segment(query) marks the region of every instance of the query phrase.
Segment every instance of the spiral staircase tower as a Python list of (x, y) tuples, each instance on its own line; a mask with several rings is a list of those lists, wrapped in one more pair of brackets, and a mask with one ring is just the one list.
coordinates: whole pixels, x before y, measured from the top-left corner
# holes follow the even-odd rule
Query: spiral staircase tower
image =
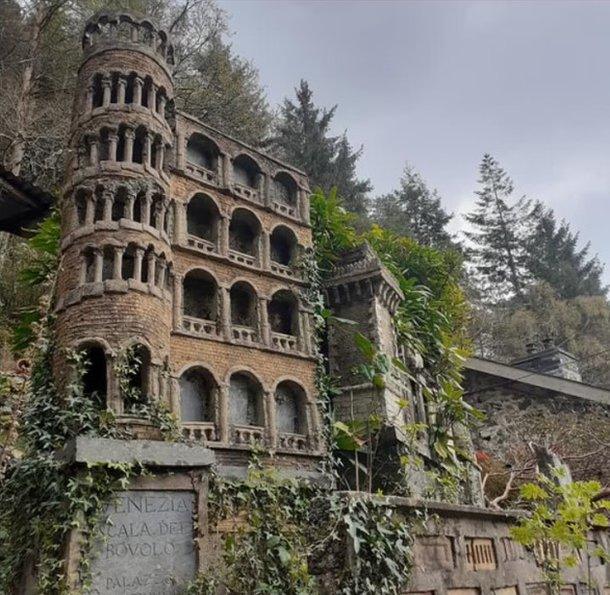
[(139, 383), (147, 397), (168, 401), (168, 391), (165, 370), (168, 362), (172, 308), (173, 260), (170, 240), (173, 224), (173, 210), (170, 205), (168, 168), (174, 136), (165, 114), (174, 94), (171, 72), (173, 49), (166, 34), (147, 19), (139, 20), (131, 15), (105, 12), (96, 15), (87, 23), (82, 41), (84, 57), (79, 69), (70, 140), (70, 161), (68, 165), (62, 202), (61, 263), (57, 289), (57, 334), (56, 369), (60, 376), (69, 366), (62, 365), (67, 349), (88, 349), (93, 367), (84, 383), (103, 394), (107, 405), (120, 416), (128, 413), (120, 393), (115, 361), (122, 353), (137, 350)]

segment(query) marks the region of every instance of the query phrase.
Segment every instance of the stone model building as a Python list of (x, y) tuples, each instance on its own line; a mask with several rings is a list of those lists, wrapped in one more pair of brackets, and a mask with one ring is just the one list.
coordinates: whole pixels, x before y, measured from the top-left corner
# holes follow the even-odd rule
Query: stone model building
[[(61, 267), (57, 289), (57, 372), (60, 378), (66, 369), (63, 349), (86, 349), (91, 366), (85, 377), (85, 390), (97, 394), (137, 436), (152, 437), (152, 431), (136, 414), (139, 404), (153, 400), (163, 402), (181, 421), (185, 436), (216, 449), (220, 463), (240, 464), (254, 441), (276, 452), (296, 467), (310, 468), (318, 452), (311, 314), (302, 292), (306, 285), (298, 265), (311, 243), (307, 178), (304, 174), (174, 109), (172, 76), (173, 48), (165, 33), (149, 22), (126, 15), (99, 14), (87, 24), (83, 39), (84, 59), (79, 70), (70, 141), (71, 156), (62, 201)], [(117, 377), (117, 363), (123, 357), (133, 368), (127, 379)]]
[[(94, 593), (179, 595), (205, 567), (218, 561), (218, 543), (229, 527), (209, 526), (207, 478), (213, 464), (221, 476), (242, 473), (254, 443), (274, 453), (273, 463), (296, 477), (312, 477), (321, 452), (315, 390), (316, 359), (310, 306), (305, 299), (308, 287), (299, 265), (311, 245), (307, 176), (173, 108), (172, 47), (168, 37), (150, 22), (124, 14), (101, 13), (88, 22), (83, 39), (84, 59), (79, 71), (70, 144), (71, 153), (62, 202), (61, 261), (56, 293), (56, 342), (54, 372), (60, 384), (70, 381), (69, 349), (85, 350), (91, 365), (84, 376), (84, 390), (114, 412), (120, 424), (133, 432), (133, 441), (80, 436), (58, 453), (76, 474), (83, 465), (139, 461), (151, 473), (135, 477), (108, 506), (104, 537), (90, 563)], [(538, 562), (509, 538), (512, 515), (475, 506), (422, 502), (426, 486), (411, 490), (420, 499), (390, 498), (392, 504), (403, 511), (425, 508), (434, 514), (414, 545), (414, 577), (406, 593), (425, 595), (546, 595)], [(405, 358), (414, 374), (422, 361), (397, 349), (392, 318), (402, 296), (397, 283), (366, 245), (343, 257), (326, 289), (328, 302), (338, 316), (353, 319), (383, 354)], [(423, 400), (399, 373), (392, 375), (380, 396), (350, 371), (359, 358), (345, 329), (333, 326), (328, 343), (331, 372), (340, 378), (342, 391), (334, 403), (338, 417), (348, 418), (353, 404), (358, 415), (367, 415), (373, 398), (384, 420), (384, 456), (391, 473), (405, 438), (400, 431), (405, 421), (429, 421)], [(165, 404), (179, 418), (187, 443), (161, 441), (158, 431), (138, 412), (156, 402)], [(82, 536), (76, 522), (65, 548), (66, 576), (78, 593)], [(583, 564), (569, 572), (567, 593), (584, 594)], [(590, 574), (600, 590), (610, 584), (608, 566), (597, 560)], [(34, 566), (26, 570), (16, 593), (36, 593)], [(476, 504), (476, 490), (471, 489), (462, 501)], [(412, 404), (406, 409), (397, 405), (405, 393)], [(422, 437), (419, 453), (426, 457), (426, 439)], [(605, 532), (593, 537), (607, 547)]]

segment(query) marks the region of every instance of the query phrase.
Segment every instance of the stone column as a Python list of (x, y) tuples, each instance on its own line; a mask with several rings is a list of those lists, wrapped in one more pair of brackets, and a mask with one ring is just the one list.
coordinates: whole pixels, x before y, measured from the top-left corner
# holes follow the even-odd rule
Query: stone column
[(85, 111), (90, 113), (93, 109), (93, 104), (94, 88), (93, 84), (90, 84), (87, 88), (86, 94), (85, 105)]
[(304, 222), (308, 224), (310, 223), (309, 195), (309, 193), (305, 188), (300, 188), (298, 192), (299, 193), (298, 202), (300, 219)]
[(147, 271), (148, 285), (152, 287), (155, 283), (155, 262), (156, 258), (154, 252), (149, 252), (147, 259)]
[(270, 335), (270, 330), (268, 318), (268, 298), (262, 296), (258, 298), (259, 302), (258, 304), (259, 324), (259, 337), (261, 342), (266, 346), (270, 346), (271, 342)]
[(156, 148), (155, 157), (155, 162), (153, 166), (158, 172), (162, 171), (163, 167), (164, 149), (164, 145), (162, 139), (157, 139), (155, 142), (155, 150)]
[(130, 163), (133, 161), (133, 149), (134, 145), (135, 133), (132, 128), (126, 128), (125, 133), (124, 131), (125, 137), (125, 141), (124, 158), (125, 162)]
[(116, 130), (111, 130), (108, 134), (109, 149), (108, 154), (109, 152), (109, 160), (116, 163), (117, 157), (118, 135)]
[(136, 195), (134, 191), (130, 189), (127, 193), (126, 210), (125, 214), (125, 218), (126, 218), (132, 221), (134, 220), (134, 207), (135, 203)]
[(218, 422), (219, 428), (219, 437), (221, 442), (225, 443), (229, 443), (229, 406), (230, 394), (229, 385), (224, 383), (219, 386)]
[(113, 280), (122, 280), (122, 263), (123, 259), (124, 247), (120, 247), (116, 246), (114, 249), (113, 272)]
[(163, 260), (159, 260), (159, 270), (160, 268), (158, 286), (161, 290), (165, 288), (165, 282), (167, 267), (167, 261)]
[(93, 248), (94, 258), (94, 283), (101, 283), (103, 275), (103, 253), (101, 248), (97, 247)]
[(304, 325), (303, 321), (304, 311), (301, 309), (298, 310), (297, 327), (297, 344), (299, 352), (306, 352), (306, 339), (304, 335)]
[(186, 151), (187, 141), (185, 137), (184, 132), (180, 131), (177, 137), (177, 165), (178, 169), (184, 171), (186, 164)]
[(149, 131), (146, 131), (144, 135), (143, 158), (143, 165), (150, 167), (151, 165), (152, 143), (151, 135)]
[(104, 201), (103, 216), (103, 221), (110, 222), (112, 219), (112, 210), (114, 199), (113, 193), (109, 190), (105, 190), (102, 194), (102, 200)]
[(165, 109), (167, 101), (167, 99), (165, 95), (161, 94), (158, 99), (158, 113), (163, 117), (165, 117)]
[(143, 82), (142, 78), (136, 76), (134, 79), (133, 98), (133, 104), (140, 106), (142, 105), (142, 96)]
[(120, 106), (125, 104), (126, 90), (127, 81), (124, 75), (119, 75), (117, 85), (118, 83), (117, 94), (117, 102)]
[(94, 223), (95, 209), (95, 197), (92, 191), (88, 191), (86, 198), (86, 206), (85, 221), (85, 225), (91, 225)]
[(142, 265), (144, 253), (144, 249), (140, 248), (141, 247), (136, 247), (134, 252), (134, 269), (133, 276), (135, 281), (142, 282)]
[(174, 292), (172, 309), (174, 329), (177, 330), (182, 328), (182, 313), (183, 309), (182, 305), (183, 299), (183, 277), (176, 274), (174, 277)]
[(148, 89), (147, 101), (148, 105), (148, 109), (149, 109), (154, 112), (156, 107), (156, 87), (152, 81)]
[(273, 392), (265, 390), (264, 395), (265, 422), (269, 443), (269, 447), (273, 449), (277, 447), (277, 430), (276, 413), (275, 400)]
[(220, 231), (219, 235), (220, 243), (219, 250), (220, 254), (224, 256), (228, 256), (229, 252), (229, 243), (230, 245), (229, 237), (230, 217), (227, 215), (221, 215), (220, 226)]
[(150, 190), (147, 190), (144, 197), (141, 214), (142, 223), (150, 226), (151, 214), (152, 195)]
[(95, 166), (99, 165), (99, 140), (94, 137), (89, 138), (90, 148), (90, 165)]
[(161, 232), (164, 230), (164, 222), (165, 218), (166, 208), (162, 203), (158, 203), (157, 209), (156, 224), (155, 226), (158, 231)]
[(227, 188), (231, 187), (232, 183), (232, 163), (229, 155), (225, 153), (222, 156), (222, 185)]
[(220, 305), (220, 327), (223, 338), (228, 341), (231, 340), (231, 314), (230, 293), (230, 289), (227, 287), (219, 287)]
[(186, 244), (187, 230), (187, 220), (186, 215), (187, 205), (176, 200), (174, 204), (175, 222), (175, 242), (181, 245)]
[(266, 207), (271, 208), (273, 204), (274, 197), (273, 196), (273, 192), (274, 188), (273, 183), (273, 179), (268, 175), (264, 175), (263, 192), (263, 203)]
[(107, 108), (110, 104), (111, 96), (111, 81), (110, 77), (106, 75), (107, 76), (103, 76), (101, 83), (103, 95), (102, 106)]
[(270, 235), (266, 231), (262, 231), (261, 234), (260, 251), (261, 251), (259, 260), (261, 268), (265, 270), (270, 270)]
[(138, 43), (139, 39), (139, 29), (137, 25), (132, 24), (131, 29), (131, 41), (134, 43)]
[(310, 312), (306, 310), (302, 310), (302, 325), (303, 329), (304, 341), (304, 345), (306, 353), (310, 354), (314, 354), (313, 341), (314, 341), (313, 334), (311, 330), (311, 316)]

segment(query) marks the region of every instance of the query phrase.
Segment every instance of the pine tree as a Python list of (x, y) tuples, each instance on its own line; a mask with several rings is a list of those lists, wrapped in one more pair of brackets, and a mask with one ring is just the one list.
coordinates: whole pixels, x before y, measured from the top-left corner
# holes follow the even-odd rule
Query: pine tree
[(362, 150), (354, 151), (345, 134), (338, 136), (330, 136), (330, 126), (336, 111), (336, 105), (329, 109), (317, 107), (313, 101), (313, 94), (306, 81), (301, 80), (299, 87), (295, 89), (296, 102), (286, 98), (280, 109), (280, 118), (273, 141), (273, 150), (284, 159), (302, 169), (309, 175), (312, 187), (319, 187), (326, 191), (336, 186), (346, 209), (362, 214), (366, 213), (367, 205), (367, 194), (371, 189), (370, 181), (357, 179), (355, 169)]
[(530, 236), (527, 241), (527, 270), (534, 279), (548, 283), (555, 291), (559, 298), (568, 299), (586, 295), (605, 295), (607, 288), (603, 286), (601, 278), (603, 267), (596, 256), (589, 257), (590, 243), (578, 249), (579, 233), (574, 234), (565, 220), (558, 222), (552, 209), (545, 207), (538, 201), (533, 210), (534, 225)]
[(527, 275), (527, 262), (526, 245), (528, 217), (531, 211), (530, 202), (523, 197), (516, 201), (512, 198), (514, 189), (512, 180), (491, 155), (485, 154), (479, 169), (480, 173), (479, 183), (481, 187), (476, 193), (478, 197), (475, 210), (464, 217), (475, 229), (464, 234), (474, 244), (469, 250), (474, 267), (479, 276), (479, 283), (485, 288), (489, 302), (513, 296), (522, 298)]
[(441, 205), (441, 199), (436, 189), (430, 190), (420, 174), (407, 163), (400, 181), (400, 188), (390, 193), (377, 198), (373, 206), (374, 219), (380, 225), (402, 235), (414, 238), (421, 244), (443, 248), (455, 246), (454, 238), (445, 228), (454, 216), (446, 212)]

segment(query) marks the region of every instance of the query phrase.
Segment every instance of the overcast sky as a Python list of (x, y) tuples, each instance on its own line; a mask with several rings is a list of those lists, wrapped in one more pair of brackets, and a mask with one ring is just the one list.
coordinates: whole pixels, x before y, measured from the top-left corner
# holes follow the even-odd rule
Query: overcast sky
[(231, 15), (233, 49), (256, 64), (272, 105), (291, 95), (300, 78), (308, 79), (318, 105), (339, 105), (335, 119), (336, 132), (346, 130), (353, 145), (365, 147), (358, 174), (372, 180), (375, 196), (395, 188), (405, 161), (409, 161), (441, 195), (447, 208), (456, 213), (456, 228), (464, 225), (460, 214), (472, 208), (478, 165), (484, 152), (492, 153), (512, 176), (517, 191), (542, 200), (568, 220), (606, 264), (610, 262), (610, 2), (456, 2), (269, 0), (218, 0)]

